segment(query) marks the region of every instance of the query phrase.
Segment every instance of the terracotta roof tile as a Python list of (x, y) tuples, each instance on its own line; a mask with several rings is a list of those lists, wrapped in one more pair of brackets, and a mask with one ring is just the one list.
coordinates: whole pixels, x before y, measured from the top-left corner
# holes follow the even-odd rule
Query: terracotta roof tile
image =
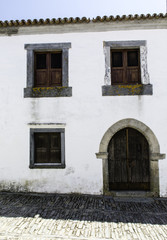
[(97, 17), (92, 19), (84, 17), (80, 18), (79, 17), (73, 18), (72, 17), (68, 18), (60, 18), (54, 19), (56, 18), (50, 19), (48, 18), (44, 20), (45, 19), (41, 19), (37, 20), (38, 19), (30, 20), (31, 19), (25, 20), (16, 20), (4, 21), (0, 21), (0, 27), (4, 27), (21, 26), (29, 26), (48, 25), (67, 24), (73, 23), (71, 24), (80, 23), (85, 23), (94, 22), (92, 23), (103, 22), (122, 21), (142, 20), (149, 19), (156, 19), (167, 18), (167, 14), (163, 14), (163, 13), (158, 14), (154, 13), (156, 14), (152, 14), (143, 15), (145, 14), (137, 15), (138, 14), (132, 15), (126, 15), (118, 16), (120, 15), (114, 16), (102, 16), (104, 17), (97, 16)]

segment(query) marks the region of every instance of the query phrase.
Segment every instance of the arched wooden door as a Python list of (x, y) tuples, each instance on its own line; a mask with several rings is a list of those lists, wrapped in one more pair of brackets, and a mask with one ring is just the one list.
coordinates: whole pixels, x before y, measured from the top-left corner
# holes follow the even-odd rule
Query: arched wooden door
[(115, 134), (110, 141), (108, 147), (108, 159), (109, 181), (109, 190), (150, 190), (150, 182), (149, 159), (149, 146), (147, 141), (145, 137), (141, 133), (136, 130), (132, 128), (124, 128)]

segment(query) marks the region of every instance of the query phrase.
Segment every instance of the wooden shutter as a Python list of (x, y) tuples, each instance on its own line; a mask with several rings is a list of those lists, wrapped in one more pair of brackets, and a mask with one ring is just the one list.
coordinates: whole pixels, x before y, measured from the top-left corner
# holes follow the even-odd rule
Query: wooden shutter
[(140, 67), (139, 50), (137, 49), (128, 50), (124, 49), (125, 50), (121, 50), (117, 49), (119, 50), (112, 50), (111, 53), (111, 74), (112, 84), (135, 84), (140, 83)]
[(43, 53), (35, 53), (35, 87), (47, 87), (62, 86), (62, 52), (47, 52)]
[(62, 53), (60, 52), (56, 52), (58, 53), (51, 53), (50, 56), (50, 61), (51, 59), (50, 65), (51, 63), (50, 68), (50, 86), (62, 86)]
[(46, 53), (36, 53), (35, 56), (35, 86), (38, 87), (43, 87), (47, 86), (48, 74), (48, 57)]
[(61, 163), (61, 133), (57, 132), (55, 133), (34, 133), (34, 140), (35, 158), (35, 163)]
[(111, 70), (112, 76), (111, 75), (112, 80), (112, 84), (122, 84), (124, 81), (124, 76), (125, 72), (124, 65), (124, 56), (123, 51), (119, 50), (116, 50), (111, 52), (111, 60), (112, 72)]
[(53, 163), (61, 163), (61, 133), (54, 133), (50, 134), (50, 162)]
[(35, 163), (48, 163), (49, 153), (49, 137), (47, 133), (34, 133), (34, 139), (35, 147), (34, 145), (35, 151)]
[(140, 63), (139, 58), (139, 51), (137, 50), (128, 50), (126, 53), (126, 59), (127, 57), (126, 64), (127, 62), (126, 71), (126, 82), (130, 84), (135, 84), (140, 82), (140, 74), (139, 61)]

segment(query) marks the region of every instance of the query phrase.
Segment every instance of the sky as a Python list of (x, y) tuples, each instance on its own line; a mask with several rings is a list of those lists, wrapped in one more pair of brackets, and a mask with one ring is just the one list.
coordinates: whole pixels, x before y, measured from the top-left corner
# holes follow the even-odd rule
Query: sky
[(5, 0), (0, 0), (0, 21), (10, 20), (33, 19), (38, 19), (42, 18), (44, 19), (48, 18), (50, 19), (55, 18), (74, 17), (88, 17), (92, 18), (98, 16), (108, 16), (112, 15), (114, 16), (119, 15), (140, 14), (166, 13), (166, 6), (167, 0)]

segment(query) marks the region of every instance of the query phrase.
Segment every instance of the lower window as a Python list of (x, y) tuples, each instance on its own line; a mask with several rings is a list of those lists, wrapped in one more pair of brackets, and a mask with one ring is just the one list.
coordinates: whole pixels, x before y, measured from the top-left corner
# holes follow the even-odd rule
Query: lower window
[(65, 142), (64, 129), (40, 129), (36, 128), (38, 129), (30, 129), (30, 168), (65, 168)]

